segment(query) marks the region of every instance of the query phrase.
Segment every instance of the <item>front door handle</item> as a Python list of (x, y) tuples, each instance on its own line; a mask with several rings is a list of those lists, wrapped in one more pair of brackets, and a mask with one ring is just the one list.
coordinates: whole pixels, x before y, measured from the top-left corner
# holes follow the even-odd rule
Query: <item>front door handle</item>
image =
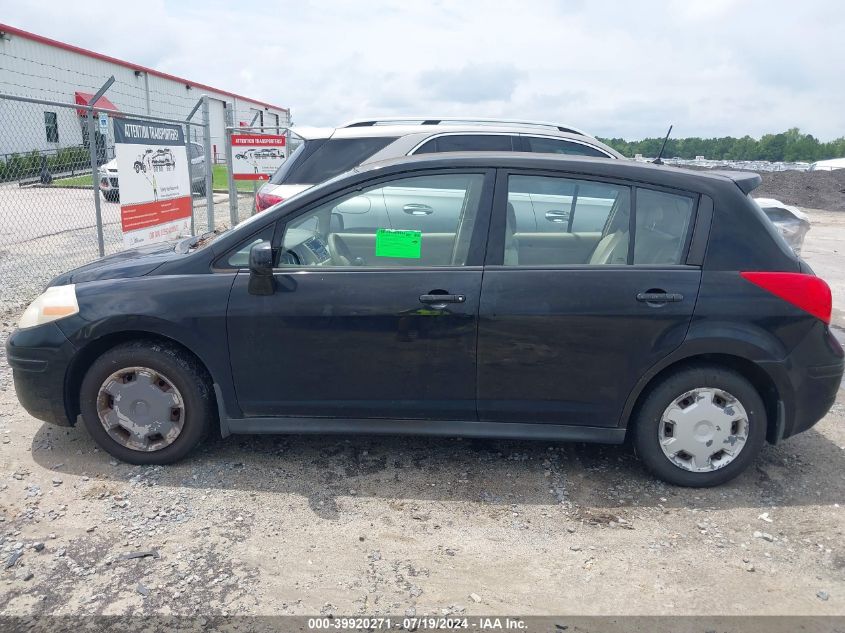
[(434, 211), (434, 209), (428, 205), (424, 204), (410, 203), (403, 206), (403, 211), (407, 214), (418, 216), (431, 215)]
[(545, 212), (545, 220), (556, 223), (563, 223), (568, 222), (570, 214), (569, 211), (552, 210)]
[(424, 294), (419, 297), (420, 303), (428, 304), (464, 303), (466, 300), (466, 296), (458, 294)]
[(659, 291), (650, 291), (646, 292), (641, 292), (636, 295), (637, 301), (647, 303), (658, 304), (677, 302), (683, 301), (683, 295), (679, 293), (671, 293)]

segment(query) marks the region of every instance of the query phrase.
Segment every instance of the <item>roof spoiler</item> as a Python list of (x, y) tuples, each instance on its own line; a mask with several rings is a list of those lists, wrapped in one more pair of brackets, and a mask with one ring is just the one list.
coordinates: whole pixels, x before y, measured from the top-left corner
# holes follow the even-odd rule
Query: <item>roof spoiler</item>
[(713, 173), (718, 174), (732, 180), (743, 193), (747, 195), (761, 184), (762, 180), (761, 176), (755, 172), (732, 171), (714, 171)]

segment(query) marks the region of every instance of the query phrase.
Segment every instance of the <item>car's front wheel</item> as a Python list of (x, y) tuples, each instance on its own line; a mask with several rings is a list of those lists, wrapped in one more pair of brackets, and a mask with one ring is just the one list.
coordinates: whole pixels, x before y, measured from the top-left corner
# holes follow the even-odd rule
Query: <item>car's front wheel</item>
[(754, 386), (738, 372), (719, 366), (699, 365), (680, 370), (666, 377), (649, 392), (634, 421), (633, 439), (636, 452), (651, 471), (663, 480), (676, 485), (696, 487), (716, 486), (733, 479), (752, 463), (765, 441), (767, 418), (763, 401)]
[(120, 345), (106, 352), (92, 364), (81, 383), (80, 406), (85, 426), (96, 442), (106, 451), (120, 460), (134, 464), (163, 464), (175, 462), (187, 455), (204, 437), (214, 416), (214, 407), (209, 382), (203, 369), (194, 358), (174, 346), (150, 341), (136, 341)]

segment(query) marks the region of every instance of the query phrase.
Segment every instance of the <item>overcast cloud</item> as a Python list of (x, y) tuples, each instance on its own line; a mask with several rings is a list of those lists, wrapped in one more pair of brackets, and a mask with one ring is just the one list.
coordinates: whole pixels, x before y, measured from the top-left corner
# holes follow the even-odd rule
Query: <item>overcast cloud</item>
[(559, 121), (589, 130), (596, 135), (635, 138), (661, 135), (672, 122), (677, 136), (759, 135), (796, 126), (825, 140), (845, 134), (845, 2), (814, 0), (543, 1), (529, 2), (379, 0), (370, 2), (219, 2), (212, 0), (119, 2), (83, 5), (52, 0), (27, 3), (0, 0), (0, 19), (18, 27), (190, 79), (291, 108), (296, 124), (331, 125), (360, 116), (417, 114), (501, 116)]

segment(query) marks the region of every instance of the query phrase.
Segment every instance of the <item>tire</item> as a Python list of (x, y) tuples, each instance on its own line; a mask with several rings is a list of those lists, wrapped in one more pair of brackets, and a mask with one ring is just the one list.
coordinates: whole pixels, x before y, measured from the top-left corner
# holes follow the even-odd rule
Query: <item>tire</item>
[[(202, 440), (209, 430), (212, 420), (216, 420), (216, 406), (212, 397), (210, 381), (205, 370), (196, 359), (174, 346), (152, 341), (134, 341), (109, 349), (91, 365), (83, 379), (80, 391), (80, 409), (86, 429), (100, 447), (119, 460), (133, 464), (147, 465), (151, 464), (162, 465), (178, 461), (190, 453)], [(118, 441), (106, 429), (100, 418), (100, 409), (109, 396), (100, 392), (107, 379), (123, 371), (130, 375), (134, 370), (129, 368), (141, 368), (144, 375), (153, 374), (169, 384), (181, 402), (180, 429), (174, 439), (162, 438), (160, 442), (150, 442), (150, 435), (145, 438), (151, 449), (143, 450), (132, 448)], [(114, 430), (115, 435), (125, 435), (133, 439), (123, 427)], [(171, 442), (158, 449), (152, 448), (167, 441)], [(137, 428), (145, 428), (140, 420)]]
[(113, 191), (104, 192), (104, 196), (107, 201), (116, 203), (120, 201), (119, 192)]
[(202, 182), (196, 185), (195, 188), (196, 193), (200, 196), (205, 196), (206, 194), (206, 185), (205, 181), (202, 181)]
[[(636, 453), (651, 472), (661, 479), (671, 484), (689, 487), (710, 487), (722, 484), (738, 476), (753, 462), (765, 442), (767, 423), (765, 407), (760, 395), (750, 382), (736, 371), (715, 365), (696, 365), (676, 372), (664, 378), (650, 390), (634, 419), (633, 442)], [(661, 419), (669, 406), (686, 394), (693, 394), (680, 405), (688, 402), (696, 403), (699, 397), (707, 401), (706, 394), (716, 394), (712, 401), (734, 415), (722, 419), (730, 421), (730, 417), (736, 416), (748, 422), (735, 422), (738, 426), (726, 431), (732, 436), (714, 444), (705, 442), (710, 431), (722, 432), (721, 418), (716, 417), (716, 425), (701, 427), (703, 435), (695, 435), (696, 447), (707, 452), (716, 449), (715, 468), (712, 455), (706, 464), (697, 465), (691, 454), (681, 450), (674, 460), (665, 453), (661, 445), (661, 430), (665, 428), (663, 441), (668, 441), (675, 433), (674, 428), (685, 421), (687, 430), (696, 418), (694, 413), (683, 419), (681, 407), (675, 409), (676, 424), (664, 424)], [(719, 458), (718, 446), (723, 445), (736, 446), (729, 439), (740, 436), (745, 433), (744, 445), (727, 464), (719, 466), (719, 462), (731, 457), (723, 453)], [(738, 403), (725, 404), (724, 395), (733, 396)], [(707, 424), (707, 420), (695, 422), (696, 427)], [(695, 472), (694, 468), (711, 468), (711, 470)], [(678, 440), (682, 440), (679, 428)], [(734, 428), (738, 430), (737, 434), (733, 435)], [(740, 415), (743, 408), (746, 415)]]

